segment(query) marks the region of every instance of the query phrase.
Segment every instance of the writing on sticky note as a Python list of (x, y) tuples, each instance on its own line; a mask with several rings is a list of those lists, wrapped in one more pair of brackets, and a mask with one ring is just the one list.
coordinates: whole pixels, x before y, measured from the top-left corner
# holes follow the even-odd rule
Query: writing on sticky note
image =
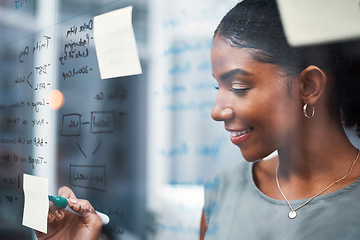
[(99, 67), (101, 78), (104, 79), (118, 77), (141, 74), (142, 72), (134, 33), (132, 25), (132, 6), (131, 6), (110, 12), (94, 17), (94, 38), (96, 51)]
[(303, 0), (299, 1), (293, 0), (277, 0), (283, 24), (288, 41), (291, 45), (296, 46), (333, 42), (343, 40), (348, 40), (360, 38), (360, 15), (359, 0), (348, 0), (344, 1), (334, 0)]
[(48, 179), (34, 176), (26, 174), (24, 174), (23, 179), (23, 189), (25, 198), (24, 203), (23, 220), (22, 224), (30, 228), (37, 230), (46, 234), (47, 232), (47, 219), (49, 207), (48, 192)]

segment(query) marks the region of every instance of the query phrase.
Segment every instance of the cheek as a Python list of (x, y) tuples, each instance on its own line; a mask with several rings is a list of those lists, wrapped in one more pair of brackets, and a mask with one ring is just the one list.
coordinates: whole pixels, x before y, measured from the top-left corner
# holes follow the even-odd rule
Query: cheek
[(291, 141), (292, 138), (295, 137), (299, 124), (299, 113), (295, 103), (288, 99), (283, 99), (283, 101), (279, 101), (275, 103), (270, 106), (267, 106), (271, 109), (268, 109), (267, 114), (269, 123), (268, 127), (270, 132), (277, 141), (281, 141), (285, 143)]
[(268, 91), (268, 92), (263, 91), (255, 98), (251, 98), (254, 100), (249, 103), (249, 109), (254, 117), (254, 122), (258, 122), (262, 128), (265, 128), (266, 132), (272, 132), (272, 134), (285, 134), (296, 126), (297, 123), (298, 111), (296, 102), (290, 96), (287, 92), (272, 92)]

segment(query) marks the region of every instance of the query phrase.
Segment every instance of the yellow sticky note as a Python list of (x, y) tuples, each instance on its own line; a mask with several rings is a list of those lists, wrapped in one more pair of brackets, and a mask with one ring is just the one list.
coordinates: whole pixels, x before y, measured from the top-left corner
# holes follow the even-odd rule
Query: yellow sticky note
[(132, 25), (132, 6), (131, 6), (110, 12), (94, 17), (94, 38), (96, 51), (99, 67), (101, 78), (104, 79), (118, 77), (141, 74), (142, 72), (134, 33)]
[(278, 5), (287, 39), (289, 43), (294, 46), (308, 45), (360, 38), (360, 9), (359, 0), (277, 0)]
[(24, 203), (23, 220), (22, 224), (30, 228), (37, 230), (46, 234), (47, 232), (47, 219), (49, 207), (48, 192), (48, 179), (25, 174), (23, 176), (23, 188), (25, 199)]

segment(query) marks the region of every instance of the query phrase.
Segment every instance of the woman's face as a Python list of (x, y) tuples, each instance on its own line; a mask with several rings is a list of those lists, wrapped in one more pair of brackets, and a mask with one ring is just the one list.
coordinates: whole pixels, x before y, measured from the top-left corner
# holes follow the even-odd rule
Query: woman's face
[[(211, 58), (213, 75), (217, 81), (219, 89), (217, 97), (211, 113), (213, 119), (217, 121), (223, 121), (225, 125), (225, 129), (230, 132), (230, 140), (239, 147), (244, 158), (248, 161), (254, 161), (265, 157), (274, 151), (283, 148), (289, 147), (298, 132), (296, 131), (302, 112), (302, 105), (297, 84), (297, 78), (292, 79), (283, 72), (279, 66), (272, 64), (258, 62), (251, 57), (251, 53), (255, 51), (254, 49), (233, 47), (226, 43), (225, 37), (220, 36), (216, 36), (213, 41), (211, 52)], [(287, 87), (291, 82), (291, 88)]]

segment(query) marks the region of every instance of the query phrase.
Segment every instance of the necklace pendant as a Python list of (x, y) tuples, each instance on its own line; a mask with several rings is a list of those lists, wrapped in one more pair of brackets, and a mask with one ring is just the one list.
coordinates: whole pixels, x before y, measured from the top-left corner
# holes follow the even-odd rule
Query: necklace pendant
[(290, 219), (292, 219), (296, 218), (297, 214), (297, 213), (293, 210), (289, 212), (289, 215), (288, 215)]

